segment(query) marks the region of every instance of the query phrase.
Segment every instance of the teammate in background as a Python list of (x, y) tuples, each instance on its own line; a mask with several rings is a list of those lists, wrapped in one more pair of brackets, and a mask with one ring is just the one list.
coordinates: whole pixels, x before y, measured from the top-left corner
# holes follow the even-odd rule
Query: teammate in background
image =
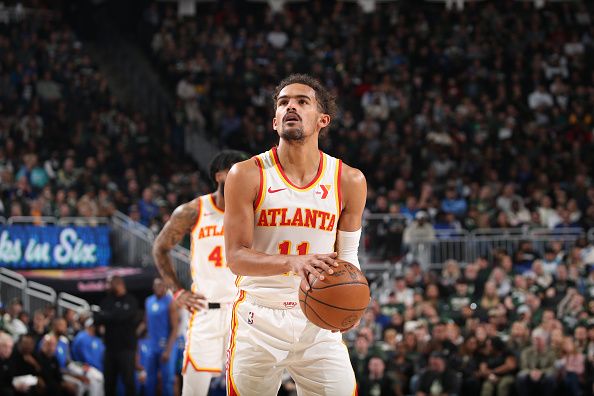
[(342, 343), (341, 334), (322, 329), (309, 322), (298, 307), (298, 288), (302, 278), (308, 282), (332, 273), (337, 257), (359, 266), (357, 253), (361, 229), (362, 215), (366, 199), (366, 181), (361, 172), (318, 150), (319, 133), (329, 126), (336, 107), (333, 96), (316, 80), (306, 75), (291, 75), (277, 86), (274, 96), (275, 116), (271, 123), (281, 138), (278, 147), (234, 166), (229, 173), (226, 185), (225, 238), (229, 268), (237, 275), (240, 292), (234, 305), (228, 361), (227, 393), (231, 395), (275, 395), (280, 387), (283, 370), (287, 369), (296, 383), (298, 394), (352, 395), (357, 389), (346, 346)]
[(145, 302), (145, 311), (149, 351), (149, 356), (144, 367), (146, 371), (146, 391), (145, 396), (152, 396), (156, 394), (158, 373), (161, 372), (161, 396), (173, 396), (176, 356), (174, 348), (178, 333), (179, 318), (177, 305), (173, 303), (172, 295), (166, 293), (164, 282), (161, 278), (155, 278), (153, 285), (154, 294), (148, 297)]
[[(224, 186), (227, 174), (232, 165), (248, 158), (246, 154), (236, 151), (223, 151), (214, 158), (210, 167), (210, 178), (218, 186), (214, 193), (202, 196), (178, 207), (156, 239), (153, 251), (155, 262), (165, 282), (174, 292), (174, 297), (177, 303), (191, 311), (191, 316), (186, 344), (183, 368), (183, 395), (207, 395), (211, 378), (221, 374), (223, 366), (231, 318), (231, 306), (237, 292), (234, 282), (236, 278), (226, 266), (223, 233), (223, 214), (225, 209)], [(177, 277), (169, 255), (170, 251), (187, 233), (191, 233), (191, 270), (193, 281), (192, 290), (184, 290)]]

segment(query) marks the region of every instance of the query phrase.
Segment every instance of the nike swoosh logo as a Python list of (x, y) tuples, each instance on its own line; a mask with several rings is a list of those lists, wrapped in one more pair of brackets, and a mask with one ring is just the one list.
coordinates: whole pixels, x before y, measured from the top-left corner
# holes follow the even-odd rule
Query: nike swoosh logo
[(273, 193), (279, 192), (288, 189), (286, 188), (277, 189), (273, 190), (270, 186), (268, 189), (268, 192), (272, 194)]

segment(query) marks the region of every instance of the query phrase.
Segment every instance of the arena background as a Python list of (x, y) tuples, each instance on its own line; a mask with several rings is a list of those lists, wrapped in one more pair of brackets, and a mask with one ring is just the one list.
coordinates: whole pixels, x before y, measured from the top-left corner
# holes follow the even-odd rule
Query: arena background
[[(555, 362), (549, 369), (553, 394), (593, 394), (594, 367), (594, 98), (593, 3), (589, 1), (447, 1), (443, 0), (355, 1), (95, 1), (3, 2), (0, 7), (0, 296), (3, 313), (1, 327), (16, 338), (33, 327), (33, 312), (41, 312), (49, 329), (50, 305), (67, 318), (70, 338), (79, 330), (92, 307), (104, 297), (107, 278), (122, 274), (131, 292), (142, 302), (150, 293), (155, 270), (151, 253), (153, 240), (176, 206), (211, 190), (207, 169), (210, 159), (222, 148), (242, 149), (254, 155), (273, 146), (278, 137), (270, 127), (272, 90), (278, 81), (294, 71), (315, 75), (337, 95), (340, 112), (319, 144), (323, 150), (364, 171), (368, 182), (368, 198), (359, 257), (372, 289), (373, 301), (358, 330), (345, 334), (362, 394), (411, 394), (420, 389), (424, 377), (436, 371), (454, 383), (451, 394), (493, 394), (480, 363), (492, 368), (501, 356), (512, 356), (517, 365), (499, 376), (512, 380), (511, 394), (527, 394), (518, 376), (531, 365), (526, 353), (532, 335), (543, 336)], [(189, 286), (188, 240), (172, 253), (180, 278)], [(447, 363), (443, 375), (439, 361)]]

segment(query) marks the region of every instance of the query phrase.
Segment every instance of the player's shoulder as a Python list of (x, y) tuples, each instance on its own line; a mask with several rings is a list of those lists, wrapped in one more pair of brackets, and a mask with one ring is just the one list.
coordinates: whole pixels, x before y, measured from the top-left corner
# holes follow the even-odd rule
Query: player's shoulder
[(258, 177), (259, 179), (261, 166), (259, 161), (256, 156), (254, 156), (247, 160), (242, 161), (234, 164), (229, 171), (228, 177), (235, 178), (249, 179), (253, 177)]
[(348, 186), (366, 186), (366, 180), (364, 175), (362, 171), (357, 168), (348, 165), (343, 162), (342, 164), (341, 177), (341, 184)]
[(197, 198), (179, 205), (173, 212), (172, 215), (173, 218), (184, 218), (191, 219), (197, 216), (200, 209), (201, 201), (201, 197), (197, 197)]

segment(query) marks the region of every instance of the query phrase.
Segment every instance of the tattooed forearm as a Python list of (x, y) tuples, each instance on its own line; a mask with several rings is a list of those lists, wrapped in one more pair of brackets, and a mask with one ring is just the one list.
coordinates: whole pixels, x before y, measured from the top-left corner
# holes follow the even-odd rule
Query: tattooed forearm
[(167, 286), (175, 290), (181, 288), (182, 286), (178, 279), (171, 259), (169, 253), (173, 247), (179, 243), (183, 238), (185, 234), (190, 232), (197, 220), (198, 214), (198, 203), (196, 200), (179, 206), (173, 213), (171, 217), (157, 237), (154, 243), (153, 250), (153, 257), (156, 265)]

